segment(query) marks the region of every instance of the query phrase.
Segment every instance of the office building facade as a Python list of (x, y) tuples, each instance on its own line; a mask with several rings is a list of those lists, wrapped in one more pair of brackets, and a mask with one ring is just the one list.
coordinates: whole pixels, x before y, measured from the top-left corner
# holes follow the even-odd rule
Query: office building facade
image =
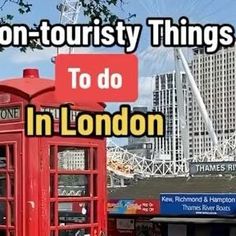
[[(170, 73), (162, 74), (156, 76), (155, 83), (155, 89), (153, 93), (153, 106), (155, 111), (162, 112), (165, 116), (166, 132), (164, 138), (159, 138), (155, 139), (155, 149), (159, 155), (160, 159), (171, 160), (175, 160), (177, 161), (183, 159), (183, 149), (181, 135), (180, 127), (179, 110), (177, 106), (177, 98), (176, 79), (176, 75), (175, 71)], [(187, 121), (187, 103), (188, 99), (187, 98), (188, 94), (186, 77), (185, 73), (181, 73), (182, 84), (184, 96), (184, 106), (186, 117)]]
[[(235, 78), (236, 68), (236, 46), (226, 48), (221, 48), (216, 54), (206, 54), (203, 48), (198, 48), (194, 49), (194, 54), (191, 67), (194, 78), (200, 92), (218, 138), (218, 143), (223, 143), (231, 137), (236, 130), (236, 82)], [(213, 144), (199, 110), (195, 99), (192, 96), (190, 91), (189, 102), (189, 123), (190, 145), (190, 156), (202, 155), (204, 153), (213, 149)]]

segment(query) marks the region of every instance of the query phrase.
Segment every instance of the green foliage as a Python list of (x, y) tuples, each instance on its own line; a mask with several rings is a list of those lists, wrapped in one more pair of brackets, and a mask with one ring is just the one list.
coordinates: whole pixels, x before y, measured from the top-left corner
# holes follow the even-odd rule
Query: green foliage
[[(120, 7), (124, 4), (124, 0), (80, 0), (81, 5), (84, 16), (91, 20), (96, 17), (100, 17), (103, 21), (104, 23), (108, 23), (112, 24), (119, 18), (118, 15), (113, 12), (114, 8), (118, 6), (120, 6)], [(18, 12), (21, 14), (26, 14), (30, 12), (31, 12), (32, 4), (27, 2), (26, 0), (2, 0), (2, 4), (0, 0), (0, 1), (0, 10), (3, 11), (5, 6), (8, 4), (15, 4), (18, 8)], [(19, 48), (21, 52), (25, 52), (29, 48), (32, 50), (41, 50), (42, 48), (37, 42), (36, 40), (31, 40), (28, 46), (29, 47), (21, 47)], [(0, 25), (3, 24), (10, 24), (15, 16), (7, 14), (9, 15), (4, 16), (0, 16)], [(135, 15), (133, 15), (129, 14), (128, 20)], [(4, 50), (4, 48), (0, 46), (0, 52)], [(34, 27), (38, 27), (35, 24)]]
[[(1, 3), (0, 8), (0, 10), (3, 11), (5, 6), (10, 3), (12, 4), (16, 4), (16, 5), (18, 8), (18, 12), (21, 14), (25, 14), (30, 12), (32, 7), (32, 4), (27, 2), (24, 0), (5, 0)], [(21, 52), (26, 52), (27, 48), (29, 48), (33, 50), (36, 49), (42, 49), (42, 47), (38, 44), (36, 40), (31, 40), (28, 47), (21, 47), (19, 48)], [(3, 24), (11, 24), (11, 23), (14, 18), (14, 16), (10, 14), (5, 15), (7, 16), (0, 16), (0, 25)], [(0, 52), (4, 51), (5, 48), (0, 46)]]
[(24, 0), (6, 0), (2, 1), (2, 2), (0, 6), (0, 10), (4, 10), (4, 8), (8, 3), (12, 3), (17, 5), (18, 6), (18, 10), (20, 14), (22, 14), (29, 13), (31, 10), (32, 4), (27, 2)]
[(32, 4), (26, 3), (22, 0), (20, 0), (19, 2), (18, 0), (19, 9), (18, 10), (20, 14), (29, 13), (31, 10)]
[(83, 9), (84, 15), (88, 17), (91, 20), (96, 17), (100, 17), (105, 23), (114, 23), (118, 18), (118, 16), (112, 12), (112, 8), (117, 6), (119, 4), (123, 5), (124, 4), (123, 0), (93, 0), (95, 1), (87, 0), (81, 0), (81, 4)]

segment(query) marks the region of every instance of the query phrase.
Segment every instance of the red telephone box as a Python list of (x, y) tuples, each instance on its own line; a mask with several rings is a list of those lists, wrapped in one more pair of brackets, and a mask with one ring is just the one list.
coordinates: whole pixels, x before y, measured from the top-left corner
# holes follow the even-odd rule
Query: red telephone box
[[(24, 106), (33, 103), (38, 111), (50, 111), (56, 122), (59, 114), (59, 107), (64, 101), (57, 101), (54, 95), (55, 88), (53, 80), (39, 78), (39, 72), (34, 69), (24, 69), (23, 78), (17, 78), (1, 81), (0, 86), (0, 235), (13, 236), (62, 236), (83, 235), (94, 236), (105, 235), (107, 226), (106, 191), (106, 169), (105, 138), (83, 138), (79, 137), (63, 138), (56, 134), (52, 137), (26, 137), (24, 132)], [(91, 104), (79, 104), (69, 101), (71, 105), (71, 119), (74, 119), (78, 111), (103, 111), (105, 106), (101, 103)], [(58, 129), (58, 125), (55, 121), (54, 131)]]

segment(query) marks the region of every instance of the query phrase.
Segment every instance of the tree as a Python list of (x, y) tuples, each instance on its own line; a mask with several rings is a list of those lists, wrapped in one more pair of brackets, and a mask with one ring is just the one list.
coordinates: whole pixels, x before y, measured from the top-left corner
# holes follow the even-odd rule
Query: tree
[[(5, 0), (1, 3), (0, 8), (0, 10), (3, 11), (5, 6), (10, 3), (15, 4), (18, 6), (18, 10), (20, 14), (22, 14), (29, 13), (31, 10), (32, 4), (27, 2), (24, 1), (26, 0)], [(9, 14), (8, 15), (2, 16), (0, 16), (0, 25), (5, 24), (10, 24), (12, 21), (14, 17), (13, 15)], [(36, 40), (31, 40), (30, 45), (29, 43), (29, 48), (33, 49), (31, 50), (38, 49), (42, 49), (42, 47), (38, 44)], [(25, 47), (21, 47), (20, 50), (24, 52), (26, 51), (26, 49)], [(4, 49), (5, 48), (0, 46), (0, 52), (4, 50)]]
[[(119, 17), (118, 15), (113, 12), (114, 7), (118, 7), (118, 6), (122, 7), (124, 4), (124, 0), (80, 0), (83, 14), (89, 18), (91, 20), (96, 17), (100, 17), (103, 21), (105, 23), (114, 23)], [(4, 11), (4, 7), (8, 4), (16, 4), (18, 8), (19, 13), (22, 14), (26, 14), (30, 12), (33, 6), (34, 5), (30, 2), (33, 1), (28, 2), (25, 0), (3, 0), (2, 4), (0, 6), (0, 10)], [(42, 47), (38, 44), (37, 40), (31, 40), (29, 45), (27, 46), (29, 47), (20, 47), (20, 51), (24, 52), (28, 49), (26, 48), (31, 48), (32, 50), (37, 49), (42, 49)], [(11, 24), (13, 20), (14, 16), (10, 14), (4, 16), (0, 16), (0, 25), (3, 24)], [(136, 15), (133, 15), (129, 14), (127, 18), (128, 20), (134, 16)], [(0, 51), (4, 51), (4, 48), (0, 46)], [(33, 27), (33, 28), (37, 28), (37, 27), (36, 23)]]

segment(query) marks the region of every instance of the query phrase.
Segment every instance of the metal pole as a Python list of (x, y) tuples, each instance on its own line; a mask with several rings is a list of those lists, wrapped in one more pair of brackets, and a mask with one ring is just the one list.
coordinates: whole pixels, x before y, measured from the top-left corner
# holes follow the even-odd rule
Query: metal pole
[(182, 51), (180, 48), (178, 48), (176, 49), (179, 55), (183, 65), (185, 71), (188, 77), (190, 86), (195, 97), (199, 108), (202, 116), (204, 120), (210, 136), (212, 140), (214, 146), (216, 146), (218, 143), (217, 137), (214, 130), (212, 123), (209, 117), (204, 103), (196, 84), (190, 69), (188, 64)]

